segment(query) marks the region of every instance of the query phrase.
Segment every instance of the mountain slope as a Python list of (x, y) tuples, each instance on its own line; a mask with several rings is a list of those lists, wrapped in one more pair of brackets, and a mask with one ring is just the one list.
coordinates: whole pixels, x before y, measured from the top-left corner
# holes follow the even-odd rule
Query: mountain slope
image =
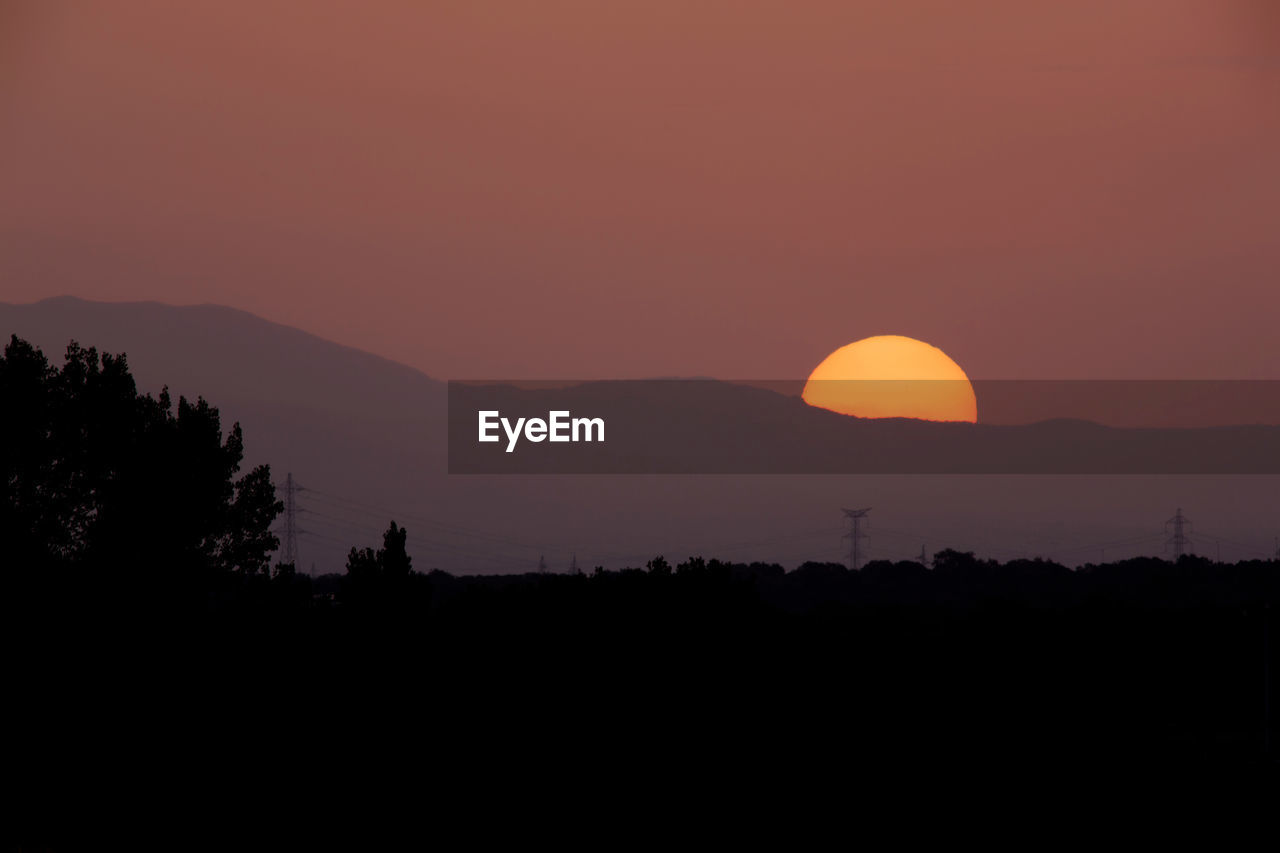
[[(69, 340), (114, 353), (125, 353), (141, 390), (156, 393), (167, 384), (172, 395), (202, 396), (220, 409), (225, 429), (238, 420), (246, 433), (246, 464), (270, 463), (278, 483), (291, 471), (304, 485), (309, 481), (337, 497), (400, 507), (413, 492), (408, 481), (439, 477), (443, 469), (442, 443), (429, 437), (443, 435), (444, 385), (408, 367), (222, 306), (173, 307), (157, 303), (99, 303), (64, 297), (26, 305), (0, 304), (0, 331), (27, 339), (40, 347), (57, 364)], [(349, 527), (299, 518), (299, 526), (309, 530), (301, 549), (305, 567), (314, 559), (318, 569), (339, 569), (349, 544), (371, 544), (386, 521), (367, 514), (330, 512)]]
[[(549, 568), (639, 565), (660, 552), (675, 561), (696, 554), (741, 560), (770, 559), (793, 566), (804, 560), (839, 560), (846, 552), (841, 506), (874, 506), (863, 551), (874, 558), (902, 559), (952, 546), (998, 557), (1045, 555), (1073, 563), (1103, 557), (1102, 543), (1124, 540), (1105, 549), (1106, 558), (1163, 551), (1163, 521), (1181, 504), (1203, 530), (1223, 537), (1225, 559), (1267, 554), (1273, 533), (1275, 477), (1052, 477), (841, 475), (448, 475), (446, 457), (446, 385), (411, 368), (228, 308), (213, 306), (174, 307), (155, 303), (115, 304), (60, 298), (27, 305), (0, 304), (0, 334), (17, 334), (40, 346), (57, 363), (69, 339), (110, 352), (125, 352), (141, 389), (204, 397), (245, 430), (247, 463), (269, 462), (278, 483), (290, 472), (305, 490), (298, 494), (301, 566), (318, 571), (341, 571), (349, 547), (376, 545), (390, 518), (407, 527), (415, 568), (463, 572), (530, 571), (544, 559)], [(781, 403), (768, 406), (783, 419), (799, 418), (833, 449), (855, 426), (827, 413)], [(726, 405), (759, 412), (760, 390), (720, 385)], [(864, 425), (863, 434), (880, 433), (885, 425)], [(1216, 540), (1204, 538), (1198, 547), (1210, 549)]]

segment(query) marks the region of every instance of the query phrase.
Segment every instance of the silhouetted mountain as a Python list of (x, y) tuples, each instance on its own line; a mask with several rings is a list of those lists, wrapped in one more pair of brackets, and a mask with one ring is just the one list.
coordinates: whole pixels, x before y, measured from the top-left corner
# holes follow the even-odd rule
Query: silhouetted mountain
[[(823, 475), (615, 476), (449, 476), (446, 457), (447, 385), (411, 368), (228, 308), (213, 306), (176, 307), (153, 303), (111, 304), (60, 297), (29, 305), (0, 305), (0, 329), (39, 344), (56, 365), (70, 339), (106, 352), (124, 352), (141, 390), (204, 397), (220, 409), (225, 428), (238, 420), (245, 429), (245, 466), (269, 463), (278, 482), (290, 471), (307, 490), (299, 494), (300, 570), (340, 571), (351, 546), (375, 546), (392, 518), (408, 529), (408, 548), (418, 568), (485, 573), (532, 571), (544, 557), (551, 572), (564, 572), (575, 557), (580, 567), (642, 565), (657, 552), (679, 559), (701, 553), (733, 559), (767, 559), (793, 565), (843, 558), (841, 505), (875, 505), (867, 553), (873, 558), (905, 559), (928, 547), (953, 546), (1007, 558), (1065, 551), (1071, 563), (1102, 556), (1088, 545), (1149, 534), (1143, 548), (1161, 551), (1161, 523), (1181, 503), (1204, 529), (1240, 539), (1239, 529), (1271, 535), (1273, 478), (1131, 478)], [(689, 400), (652, 399), (653, 412), (677, 405), (692, 407), (708, 430), (700, 437), (704, 463), (745, 450), (726, 437), (790, 448), (821, 467), (846, 450), (867, 453), (869, 435), (885, 449), (941, 426), (915, 422), (857, 422), (759, 388), (721, 384), (656, 382), (661, 394), (690, 393)], [(1052, 422), (1025, 431), (1024, 454), (1059, 443), (1064, 447), (1109, 432), (1088, 423)], [(630, 407), (645, 402), (625, 383), (599, 383), (558, 391), (574, 409), (616, 397)], [(996, 450), (1008, 458), (1018, 447), (1002, 444), (1003, 427), (991, 427)], [(1110, 549), (1108, 559), (1148, 552)], [(1218, 444), (1232, 453), (1244, 446), (1233, 440)], [(1225, 557), (1258, 556), (1241, 550)], [(963, 424), (950, 432), (971, 434)]]
[(430, 402), (428, 391), (440, 389), (441, 384), (407, 366), (224, 306), (172, 306), (154, 302), (122, 303), (93, 302), (72, 297), (57, 297), (26, 305), (0, 304), (0, 331), (16, 334), (42, 347), (53, 362), (59, 361), (69, 338), (110, 353), (127, 352), (134, 375), (143, 389), (168, 384), (173, 395), (201, 395), (229, 406), (264, 406), (349, 416), (358, 411), (362, 420), (376, 416), (394, 402), (396, 417), (413, 417), (415, 403)]
[[(1280, 474), (1280, 427), (1259, 425), (1185, 428), (1116, 428), (1078, 419), (1060, 418), (1022, 425), (951, 423), (898, 418), (873, 419), (853, 418), (809, 406), (800, 398), (760, 388), (707, 380), (639, 380), (584, 383), (566, 388), (531, 388), (508, 384), (454, 384), (450, 390), (450, 471), (463, 473), (718, 474)], [(511, 443), (502, 427), (495, 443), (477, 443), (477, 412), (500, 412), (512, 424), (519, 418), (546, 418), (553, 410), (600, 418), (608, 427), (606, 442)]]
[[(235, 310), (219, 306), (174, 307), (156, 303), (98, 303), (62, 296), (28, 305), (0, 304), (0, 332), (17, 335), (41, 347), (57, 366), (70, 339), (105, 352), (124, 353), (141, 390), (157, 393), (166, 385), (174, 398), (203, 396), (220, 409), (225, 429), (238, 420), (246, 430), (246, 465), (269, 463), (278, 481), (291, 471), (303, 482), (343, 497), (394, 507), (408, 507), (417, 491), (438, 480), (444, 468), (443, 423), (444, 385), (409, 367)], [(303, 567), (340, 568), (350, 545), (364, 543), (361, 531), (307, 521), (305, 512), (298, 525), (313, 531), (304, 537)], [(329, 512), (345, 522), (365, 518), (374, 532), (387, 520), (357, 513)]]

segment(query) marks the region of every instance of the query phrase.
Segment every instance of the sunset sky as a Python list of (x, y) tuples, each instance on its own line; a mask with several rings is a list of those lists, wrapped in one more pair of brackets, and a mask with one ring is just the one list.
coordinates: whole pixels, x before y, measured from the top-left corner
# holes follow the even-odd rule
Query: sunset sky
[(941, 347), (975, 378), (1280, 378), (1280, 5), (1272, 0), (788, 0), (276, 2), (0, 0), (0, 301), (25, 302), (66, 293), (93, 299), (226, 304), (409, 364), (439, 378), (688, 376), (801, 379), (834, 348), (869, 334), (905, 334)]

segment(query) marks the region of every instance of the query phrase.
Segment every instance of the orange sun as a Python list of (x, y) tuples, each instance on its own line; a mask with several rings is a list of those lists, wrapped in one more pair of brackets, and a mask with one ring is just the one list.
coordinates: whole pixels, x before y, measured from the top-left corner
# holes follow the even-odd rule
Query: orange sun
[(941, 350), (924, 342), (903, 336), (887, 335), (862, 339), (836, 350), (814, 369), (801, 396), (810, 405), (862, 418), (882, 418), (901, 417), (940, 421), (976, 422), (976, 397), (972, 385), (963, 370)]

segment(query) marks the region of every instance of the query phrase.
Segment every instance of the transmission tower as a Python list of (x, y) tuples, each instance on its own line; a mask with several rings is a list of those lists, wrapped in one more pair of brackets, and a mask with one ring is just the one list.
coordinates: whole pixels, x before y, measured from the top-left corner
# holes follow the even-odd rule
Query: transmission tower
[(850, 542), (848, 558), (850, 570), (856, 570), (860, 569), (862, 556), (860, 542), (869, 537), (861, 531), (861, 522), (869, 513), (871, 508), (866, 508), (855, 510), (844, 508), (843, 511), (850, 524), (850, 530), (841, 538), (848, 538)]
[(569, 570), (569, 574), (574, 575), (579, 575), (581, 572), (576, 559), (576, 552), (572, 555)]
[(540, 555), (538, 566), (538, 572), (542, 574), (547, 573), (547, 566), (544, 555)]
[(298, 556), (296, 514), (297, 510), (295, 496), (299, 488), (293, 479), (291, 471), (286, 475), (284, 502), (285, 506), (284, 535), (282, 562), (286, 564), (297, 566)]
[(1192, 527), (1192, 522), (1183, 515), (1181, 508), (1178, 508), (1174, 517), (1166, 521), (1165, 526), (1166, 533), (1172, 527), (1173, 535), (1166, 543), (1166, 545), (1173, 545), (1175, 560), (1183, 556), (1192, 544), (1185, 532)]

